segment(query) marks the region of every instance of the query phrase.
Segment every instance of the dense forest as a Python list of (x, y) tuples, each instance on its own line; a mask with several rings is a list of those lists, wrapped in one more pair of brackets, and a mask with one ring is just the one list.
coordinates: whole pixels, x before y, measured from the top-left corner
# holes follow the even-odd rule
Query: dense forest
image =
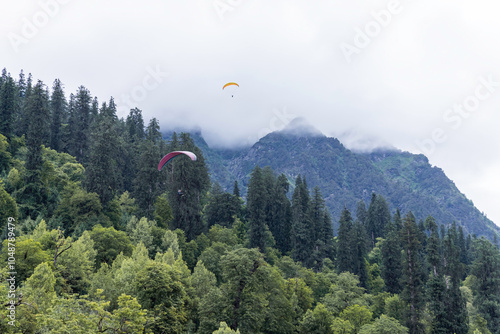
[[(381, 194), (373, 193), (368, 201), (360, 199), (355, 210), (344, 207), (338, 220), (333, 221), (319, 187), (308, 187), (308, 175), (298, 175), (292, 183), (285, 175), (265, 166), (253, 166), (243, 199), (236, 181), (229, 192), (211, 179), (203, 154), (188, 133), (175, 134), (168, 140), (163, 139), (158, 120), (154, 118), (145, 123), (140, 109), (132, 109), (125, 119), (117, 118), (114, 99), (101, 103), (83, 86), (68, 96), (60, 80), (55, 80), (51, 89), (21, 72), (16, 80), (4, 68), (0, 80), (0, 222), (2, 241), (0, 275), (0, 333), (7, 333), (319, 333), (438, 333), (475, 334), (500, 333), (500, 251), (494, 242), (467, 233), (453, 221), (437, 221), (432, 216), (416, 217), (411, 210), (391, 212), (389, 203)], [(174, 150), (192, 151), (199, 157), (196, 161), (177, 157), (159, 173), (157, 166), (163, 155)], [(334, 236), (334, 222), (338, 228)]]

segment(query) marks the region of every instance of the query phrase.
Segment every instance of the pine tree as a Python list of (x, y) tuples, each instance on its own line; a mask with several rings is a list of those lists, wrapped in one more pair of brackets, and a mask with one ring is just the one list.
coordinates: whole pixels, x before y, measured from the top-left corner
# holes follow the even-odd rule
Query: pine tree
[(389, 223), (391, 218), (389, 208), (387, 203), (381, 195), (377, 195), (373, 192), (366, 219), (366, 229), (369, 236), (371, 240), (371, 248), (375, 247), (375, 243), (378, 237), (384, 237), (385, 226)]
[(406, 311), (406, 325), (409, 329), (410, 334), (419, 334), (425, 332), (423, 328), (422, 319), (424, 299), (424, 289), (422, 251), (422, 246), (420, 240), (420, 233), (413, 214), (410, 211), (403, 220), (403, 226), (400, 232), (404, 252), (403, 261), (403, 274), (402, 283), (404, 287), (402, 294), (402, 299), (407, 303), (408, 307)]
[(226, 227), (231, 227), (234, 221), (234, 217), (238, 211), (239, 201), (231, 193), (224, 192), (220, 184), (216, 182), (213, 185), (209, 195), (208, 202), (204, 210), (208, 228), (216, 224)]
[[(466, 239), (464, 233), (462, 226), (458, 226), (458, 232), (457, 239), (456, 243), (460, 251), (460, 262), (466, 267), (469, 263), (467, 257)], [(464, 276), (461, 278), (464, 279), (465, 277), (466, 272), (464, 269)]]
[(157, 165), (161, 158), (160, 145), (162, 141), (159, 124), (156, 118), (152, 118), (146, 130), (146, 139), (140, 143), (140, 153), (136, 168), (137, 172), (133, 182), (133, 193), (139, 207), (140, 215), (147, 217), (149, 219), (153, 219), (154, 209), (155, 211), (154, 203), (164, 190), (162, 178), (164, 179), (166, 173), (158, 172)]
[(90, 143), (90, 125), (92, 121), (91, 116), (91, 96), (89, 90), (82, 86), (80, 86), (74, 98), (74, 108), (71, 115), (72, 117), (70, 126), (71, 134), (71, 140), (69, 148), (69, 153), (77, 158), (78, 162), (85, 163), (87, 160), (88, 150)]
[(98, 194), (102, 204), (105, 206), (113, 199), (120, 187), (120, 177), (117, 162), (117, 154), (120, 144), (116, 127), (116, 110), (113, 102), (111, 99), (109, 106), (103, 103), (100, 113), (93, 127), (91, 144), (85, 178), (85, 184), (87, 192), (94, 192)]
[(173, 139), (170, 145), (169, 151), (179, 150), (195, 152), (197, 159), (195, 162), (188, 159), (177, 158), (169, 163), (170, 167), (170, 176), (167, 183), (169, 191), (169, 201), (172, 207), (173, 214), (174, 218), (173, 222), (175, 228), (180, 228), (185, 232), (186, 238), (190, 241), (205, 230), (202, 219), (201, 214), (202, 209), (201, 202), (210, 186), (210, 182), (208, 172), (202, 152), (194, 143), (193, 140), (188, 133), (181, 133), (178, 141)]
[(53, 150), (59, 151), (62, 147), (62, 132), (61, 128), (63, 123), (65, 122), (66, 116), (67, 101), (66, 101), (62, 85), (59, 79), (55, 79), (53, 86), (53, 91), (51, 97), (50, 104), (51, 114), (50, 137), (50, 141), (49, 145)]
[(387, 225), (386, 232), (386, 237), (381, 246), (382, 259), (381, 272), (381, 276), (384, 280), (387, 292), (394, 294), (399, 294), (401, 291), (402, 263), (402, 246), (399, 232), (402, 226), (401, 216), (399, 210), (393, 216), (391, 223)]
[(327, 209), (319, 187), (317, 185), (313, 190), (313, 194), (311, 202), (310, 212), (309, 214), (311, 221), (312, 234), (314, 242), (311, 262), (313, 269), (317, 271), (321, 270), (325, 258), (333, 259), (333, 229), (331, 219)]
[(366, 221), (368, 213), (367, 211), (365, 202), (362, 200), (361, 200), (357, 203), (356, 216), (357, 220), (359, 220), (362, 224), (366, 224)]
[(138, 166), (140, 163), (139, 157), (143, 154), (143, 145), (145, 141), (145, 135), (144, 123), (141, 110), (137, 108), (131, 110), (125, 122), (120, 124), (125, 128), (121, 131), (121, 135), (125, 144), (120, 165), (124, 181), (123, 188), (127, 191), (133, 192), (134, 187), (133, 180), (137, 176)]
[(440, 333), (444, 334), (448, 332), (450, 325), (448, 322), (447, 297), (448, 297), (445, 282), (445, 276), (443, 276), (441, 242), (438, 231), (438, 227), (433, 217), (430, 216), (425, 219), (425, 225), (430, 234), (428, 242), (426, 246), (427, 254), (427, 261), (430, 267), (430, 277), (428, 281), (428, 287), (427, 291), (429, 303), (429, 309), (432, 317), (431, 324), (431, 332), (436, 334)]
[(268, 191), (265, 187), (263, 173), (260, 167), (256, 166), (252, 172), (247, 193), (247, 208), (248, 212), (249, 234), (250, 248), (259, 248), (261, 252), (264, 252), (266, 244), (266, 211), (268, 195)]
[(309, 194), (307, 187), (306, 181), (299, 175), (296, 180), (295, 188), (292, 197), (292, 208), (291, 206), (292, 215), (291, 238), (292, 254), (293, 260), (301, 262), (304, 266), (309, 266), (314, 243), (314, 232), (311, 227), (312, 223), (309, 213), (311, 204)]
[(43, 161), (41, 145), (46, 142), (48, 135), (48, 124), (49, 116), (48, 95), (42, 82), (38, 81), (28, 99), (26, 110), (29, 117), (29, 124), (28, 131), (26, 135), (26, 143), (28, 150), (27, 154), (25, 186), (23, 195), (30, 200), (25, 201), (29, 204), (24, 214), (28, 216), (33, 216), (38, 214), (39, 210), (46, 200), (46, 193), (42, 183), (41, 176)]
[(353, 224), (352, 218), (349, 210), (344, 207), (339, 222), (339, 226), (337, 240), (337, 268), (340, 273), (345, 272), (354, 272), (353, 260), (356, 255), (356, 250), (353, 246), (353, 237), (354, 233)]
[(368, 282), (368, 274), (366, 266), (366, 259), (368, 256), (369, 241), (367, 238), (367, 234), (363, 224), (358, 220), (356, 220), (353, 225), (353, 242), (355, 249), (355, 256), (353, 259), (353, 269), (352, 273), (356, 274), (359, 278), (361, 287), (368, 288), (367, 280)]
[(473, 303), (477, 308), (480, 314), (487, 322), (487, 326), (490, 331), (495, 334), (500, 333), (500, 253), (499, 248), (483, 237), (473, 240), (474, 258), (471, 270), (471, 274), (476, 276), (476, 280), (474, 285), (475, 295)]
[(130, 138), (130, 142), (134, 143), (139, 140), (145, 139), (144, 122), (141, 109), (135, 108), (130, 110), (130, 112), (126, 120), (126, 125), (128, 132), (128, 137)]
[(469, 321), (468, 317), (466, 301), (460, 290), (461, 282), (465, 272), (465, 265), (460, 262), (460, 248), (458, 244), (459, 238), (455, 223), (453, 223), (444, 241), (444, 250), (443, 250), (445, 261), (444, 271), (447, 278), (447, 304), (444, 309), (446, 313), (449, 326), (446, 329), (448, 333), (464, 334), (468, 333), (468, 325)]
[(269, 228), (276, 241), (276, 247), (284, 254), (288, 253), (291, 249), (291, 203), (287, 196), (289, 189), (289, 184), (288, 180), (284, 174), (281, 174), (275, 181), (272, 189), (271, 190), (271, 211), (272, 219), (271, 217)]
[(19, 137), (26, 133), (27, 129), (27, 118), (25, 113), (25, 109), (27, 94), (27, 82), (23, 70), (21, 70), (19, 76), (17, 83), (17, 89), (18, 95), (17, 102), (16, 113), (14, 117), (14, 134)]
[(234, 196), (239, 198), (240, 196), (240, 192), (239, 188), (238, 183), (236, 180), (234, 183), (233, 190), (233, 194)]
[(14, 132), (14, 123), (18, 105), (17, 98), (18, 93), (15, 82), (9, 73), (6, 77), (3, 78), (3, 82), (0, 88), (0, 133), (7, 137), (8, 141), (13, 136)]

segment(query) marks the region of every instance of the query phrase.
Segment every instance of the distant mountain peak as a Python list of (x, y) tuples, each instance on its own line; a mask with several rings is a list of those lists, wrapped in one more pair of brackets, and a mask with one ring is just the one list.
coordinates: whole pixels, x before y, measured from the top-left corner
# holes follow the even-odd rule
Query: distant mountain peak
[(325, 137), (325, 135), (308, 122), (304, 117), (298, 117), (291, 120), (283, 130), (279, 131), (279, 133), (294, 135), (299, 136), (316, 136)]

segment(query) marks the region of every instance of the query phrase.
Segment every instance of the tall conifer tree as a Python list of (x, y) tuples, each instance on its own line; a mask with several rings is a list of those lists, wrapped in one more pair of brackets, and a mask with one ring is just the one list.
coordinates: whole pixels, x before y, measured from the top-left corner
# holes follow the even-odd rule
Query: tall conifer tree
[(344, 207), (339, 222), (339, 226), (337, 240), (337, 267), (340, 273), (349, 271), (350, 272), (354, 272), (353, 261), (356, 255), (356, 250), (354, 246), (353, 239), (354, 234), (353, 223), (350, 211)]
[(112, 99), (109, 104), (103, 103), (100, 113), (93, 127), (91, 145), (86, 172), (85, 184), (88, 192), (94, 192), (98, 194), (103, 205), (106, 206), (113, 198), (120, 188), (120, 175), (117, 161), (120, 143), (116, 126), (117, 117), (116, 116), (116, 109)]
[(141, 215), (150, 219), (154, 218), (153, 215), (155, 209), (154, 204), (158, 196), (167, 189), (162, 186), (168, 172), (164, 171), (158, 172), (157, 166), (161, 158), (161, 146), (162, 140), (159, 123), (156, 118), (152, 118), (148, 125), (145, 133), (146, 139), (139, 144), (140, 152), (139, 158), (137, 161), (137, 174), (133, 181), (133, 193), (139, 207)]
[(448, 279), (447, 282), (447, 304), (445, 307), (448, 323), (447, 333), (465, 334), (468, 333), (468, 324), (469, 322), (467, 310), (466, 301), (460, 290), (461, 282), (465, 272), (465, 265), (460, 262), (460, 256), (459, 237), (455, 222), (453, 223), (444, 241), (444, 250), (443, 250), (446, 266), (444, 267), (444, 271)]
[(266, 244), (266, 211), (268, 195), (268, 191), (265, 187), (263, 172), (261, 168), (257, 166), (252, 172), (248, 188), (247, 197), (247, 205), (249, 224), (249, 240), (251, 248), (259, 248), (261, 252), (264, 252)]
[(50, 101), (51, 116), (50, 135), (50, 141), (49, 145), (53, 150), (59, 151), (62, 147), (62, 133), (61, 129), (62, 125), (66, 120), (66, 113), (67, 103), (62, 85), (59, 79), (55, 79), (53, 86), (53, 89)]
[(26, 135), (26, 143), (28, 150), (27, 154), (26, 169), (25, 187), (22, 195), (29, 198), (25, 213), (26, 215), (31, 216), (37, 215), (41, 206), (46, 202), (46, 192), (42, 185), (41, 174), (43, 164), (42, 149), (41, 145), (44, 144), (48, 136), (48, 132), (49, 124), (48, 125), (49, 116), (48, 95), (44, 85), (41, 81), (38, 81), (28, 99), (26, 109), (29, 121), (28, 131)]
[(198, 160), (192, 161), (187, 158), (177, 158), (169, 163), (170, 167), (167, 172), (170, 170), (171, 178), (166, 181), (169, 189), (169, 200), (171, 205), (174, 218), (174, 227), (184, 230), (187, 239), (191, 240), (204, 231), (205, 227), (203, 224), (201, 214), (202, 209), (201, 202), (205, 196), (210, 186), (210, 182), (208, 172), (202, 152), (195, 144), (193, 140), (188, 133), (181, 133), (178, 141), (176, 135), (169, 146), (169, 151), (179, 150), (190, 151), (196, 154)]
[(472, 264), (471, 272), (476, 278), (474, 285), (475, 294), (473, 303), (477, 308), (480, 314), (487, 322), (488, 329), (494, 334), (500, 334), (500, 252), (497, 246), (493, 244), (483, 237), (473, 240), (474, 260)]
[(385, 283), (386, 291), (395, 294), (399, 294), (401, 291), (402, 261), (402, 246), (399, 232), (402, 226), (402, 222), (399, 210), (394, 215), (391, 223), (387, 225), (386, 233), (386, 237), (381, 247), (382, 258), (381, 275)]
[(271, 212), (272, 216), (272, 224), (270, 224), (269, 228), (275, 239), (277, 248), (284, 254), (285, 254), (291, 250), (291, 238), (290, 234), (291, 230), (291, 204), (287, 196), (289, 189), (289, 185), (288, 180), (284, 174), (281, 174), (276, 180), (272, 192), (271, 201), (272, 199), (272, 208)]
[(75, 156), (80, 163), (85, 163), (87, 159), (89, 145), (90, 143), (90, 137), (91, 111), (91, 105), (92, 99), (89, 90), (82, 86), (80, 86), (74, 98), (74, 109), (72, 110), (73, 124), (70, 124), (72, 132), (70, 149), (69, 153)]
[(366, 229), (369, 236), (371, 240), (371, 247), (373, 248), (375, 244), (378, 237), (384, 237), (385, 226), (389, 223), (391, 218), (389, 208), (387, 203), (381, 195), (377, 195), (373, 192), (366, 219)]
[(310, 198), (305, 179), (304, 179), (299, 175), (296, 180), (295, 188), (292, 197), (292, 205), (291, 209), (292, 213), (291, 239), (292, 249), (292, 256), (294, 260), (301, 262), (306, 266), (310, 265), (309, 261), (311, 258), (314, 242), (313, 238), (314, 234), (311, 228), (310, 207)]
[(0, 132), (10, 140), (10, 139), (14, 133), (14, 123), (18, 105), (18, 94), (15, 82), (10, 73), (2, 80), (3, 82), (0, 88)]
[(420, 232), (413, 214), (410, 211), (403, 220), (403, 226), (400, 232), (404, 251), (403, 280), (402, 280), (404, 288), (402, 294), (403, 300), (407, 303), (408, 307), (406, 314), (406, 325), (409, 329), (410, 334), (419, 334), (425, 332), (422, 322), (423, 309), (425, 300), (424, 291), (424, 273), (423, 268), (424, 264), (422, 260), (422, 245), (420, 241)]

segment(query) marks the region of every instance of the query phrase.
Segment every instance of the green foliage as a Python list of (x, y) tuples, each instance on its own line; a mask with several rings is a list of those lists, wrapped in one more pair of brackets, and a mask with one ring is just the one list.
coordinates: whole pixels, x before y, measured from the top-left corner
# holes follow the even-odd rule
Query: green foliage
[(173, 218), (173, 227), (182, 229), (185, 233), (187, 240), (193, 240), (198, 235), (204, 231), (204, 227), (201, 215), (202, 209), (202, 205), (201, 201), (209, 189), (210, 183), (208, 171), (202, 151), (195, 144), (189, 134), (181, 132), (179, 141), (173, 139), (168, 150), (183, 150), (190, 151), (196, 154), (197, 158), (194, 162), (187, 158), (180, 157), (169, 163), (167, 170), (168, 174), (169, 202), (172, 208)]
[(395, 294), (400, 293), (402, 289), (401, 283), (402, 271), (402, 245), (399, 230), (402, 224), (399, 212), (398, 210), (393, 217), (392, 223), (387, 230), (386, 238), (382, 243), (380, 247), (382, 257), (381, 270), (381, 276), (385, 283), (386, 291)]
[(65, 283), (73, 293), (85, 294), (90, 284), (90, 279), (95, 266), (95, 259), (97, 255), (97, 251), (94, 247), (94, 243), (90, 236), (89, 232), (86, 230), (78, 240), (71, 244), (71, 248), (67, 248), (67, 251), (61, 254), (58, 260), (58, 269), (64, 279)]
[(228, 253), (221, 260), (224, 283), (220, 286), (223, 294), (224, 305), (222, 313), (233, 330), (239, 328), (243, 333), (251, 332), (255, 333), (260, 331), (269, 332), (286, 332), (290, 330), (292, 309), (290, 304), (285, 296), (283, 280), (277, 271), (272, 269), (263, 259), (261, 254), (255, 249), (240, 248)]
[(422, 251), (422, 246), (420, 240), (420, 233), (413, 215), (410, 211), (403, 220), (403, 226), (400, 232), (404, 251), (403, 266), (403, 276), (404, 288), (402, 294), (403, 299), (408, 305), (406, 316), (406, 323), (411, 333), (423, 333), (424, 330), (422, 322), (423, 304), (425, 299), (424, 292), (424, 277)]
[(322, 303), (318, 303), (314, 309), (315, 310), (308, 309), (301, 322), (299, 328), (298, 332), (302, 334), (334, 334), (332, 327), (334, 320), (333, 316)]
[(208, 202), (204, 209), (204, 213), (207, 222), (207, 226), (210, 227), (216, 224), (227, 227), (231, 226), (234, 220), (233, 216), (234, 216), (241, 211), (239, 198), (229, 193), (223, 191), (221, 187), (218, 183), (214, 183), (208, 197)]
[(174, 267), (164, 263), (155, 262), (151, 262), (144, 265), (144, 268), (137, 273), (136, 282), (136, 288), (138, 300), (142, 306), (151, 311), (154, 316), (155, 320), (151, 326), (152, 332), (182, 333), (185, 329), (187, 322), (185, 305), (186, 295), (185, 287), (179, 280), (179, 274)]
[(7, 229), (9, 221), (15, 225), (18, 217), (18, 210), (17, 205), (14, 199), (8, 194), (4, 188), (4, 183), (0, 180), (0, 207), (2, 208), (0, 211), (0, 230), (2, 234), (7, 235), (8, 231)]
[(84, 231), (91, 228), (103, 220), (106, 221), (106, 219), (102, 213), (102, 206), (99, 197), (96, 193), (89, 193), (80, 188), (67, 187), (63, 193), (61, 200), (55, 213), (63, 220), (63, 227), (66, 233), (79, 235)]
[(133, 248), (131, 241), (124, 231), (117, 231), (112, 227), (107, 228), (97, 225), (90, 231), (90, 237), (94, 243), (95, 250), (97, 251), (96, 260), (96, 267), (99, 268), (104, 263), (110, 265), (115, 258), (122, 252), (125, 256), (129, 256), (132, 254)]
[(347, 272), (339, 274), (337, 281), (330, 288), (330, 292), (324, 297), (322, 301), (325, 305), (335, 316), (339, 316), (344, 309), (354, 305), (367, 306), (368, 302), (365, 295), (364, 296), (365, 289), (359, 286), (359, 279), (354, 274)]
[(266, 205), (268, 194), (265, 185), (262, 171), (258, 166), (253, 170), (248, 189), (247, 207), (249, 220), (249, 244), (251, 248), (258, 248), (262, 253), (266, 247), (266, 239), (265, 232), (267, 227), (266, 224)]
[(308, 286), (302, 278), (290, 278), (285, 281), (285, 290), (287, 297), (292, 303), (295, 315), (294, 314), (294, 319), (301, 320), (307, 310), (311, 309), (314, 301), (313, 297), (313, 293), (312, 289)]
[(356, 333), (354, 325), (352, 324), (347, 320), (337, 317), (335, 318), (334, 318), (332, 323), (331, 328), (333, 334), (352, 334)]
[(312, 225), (311, 218), (308, 213), (310, 209), (311, 203), (309, 193), (305, 179), (302, 179), (300, 175), (296, 178), (295, 188), (292, 197), (292, 214), (291, 237), (292, 256), (294, 260), (302, 263), (303, 265), (308, 266), (311, 264), (311, 258), (314, 242), (314, 231), (309, 227)]
[[(252, 154), (211, 151), (198, 135), (174, 135), (168, 144), (162, 138), (157, 120), (153, 118), (145, 131), (140, 109), (132, 109), (126, 120), (116, 118), (113, 99), (99, 110), (97, 101), (84, 86), (66, 101), (60, 80), (55, 80), (51, 97), (42, 82), (14, 82), (4, 70), (0, 83), (0, 132), (0, 225), (5, 226), (8, 217), (21, 218), (16, 224), (17, 321), (15, 329), (0, 323), (1, 333), (238, 333), (457, 333), (497, 333), (500, 326), (500, 257), (498, 249), (486, 240), (464, 235), (464, 231), (491, 237), (496, 228), (472, 206), (439, 169), (431, 167), (425, 157), (399, 152), (353, 153), (331, 138), (269, 134), (253, 147)], [(177, 158), (160, 173), (155, 169), (162, 154), (172, 150), (189, 150), (196, 153), (199, 161)], [(388, 208), (413, 208), (420, 218), (428, 216), (424, 224), (410, 213), (402, 220), (398, 210), (391, 221)], [(8, 289), (5, 279), (7, 267), (1, 268), (0, 303), (6, 306)], [(332, 223), (328, 208), (339, 219), (338, 236), (333, 239)], [(5, 265), (10, 252), (4, 241), (0, 259)], [(368, 210), (365, 205), (372, 190), (373, 196)], [(209, 166), (213, 185), (209, 193)], [(312, 192), (301, 175), (307, 175)], [(0, 320), (9, 313), (0, 310)], [(221, 190), (233, 188), (233, 195)], [(240, 194), (248, 199), (246, 208)], [(356, 221), (349, 215), (356, 210)]]
[(12, 159), (12, 155), (9, 151), (9, 145), (6, 137), (0, 133), (0, 173), (2, 173), (5, 171), (7, 171), (11, 163)]
[(476, 292), (474, 300), (474, 304), (477, 308), (480, 314), (487, 322), (488, 329), (493, 333), (499, 333), (500, 329), (500, 252), (498, 248), (483, 238), (474, 240), (474, 260), (472, 264), (471, 272), (476, 278), (474, 281), (474, 289)]
[(212, 334), (227, 334), (236, 333), (234, 334), (240, 333), (239, 330), (237, 330), (235, 331), (228, 327), (228, 326), (225, 322), (221, 322), (220, 325), (219, 329), (213, 332)]
[(22, 282), (32, 275), (36, 267), (43, 262), (49, 261), (50, 257), (48, 252), (43, 250), (41, 243), (25, 237), (17, 237), (15, 243), (15, 247), (12, 247), (9, 243), (8, 239), (4, 240), (2, 246), (2, 251), (0, 254), (1, 263), (7, 265), (7, 259), (15, 252), (14, 259), (15, 257), (15, 269), (17, 273), (16, 278), (16, 282)]
[(369, 324), (365, 325), (360, 329), (359, 334), (408, 334), (408, 329), (400, 324), (397, 320), (383, 314), (375, 320), (373, 324)]
[(154, 204), (155, 209), (154, 212), (155, 220), (160, 224), (158, 225), (164, 228), (170, 227), (169, 226), (169, 225), (173, 219), (172, 210), (169, 204), (168, 199), (166, 194), (161, 194), (163, 195), (159, 196)]
[(386, 225), (390, 223), (391, 217), (388, 205), (385, 199), (381, 195), (377, 195), (374, 193), (372, 193), (372, 198), (368, 210), (366, 220), (366, 231), (371, 241), (371, 247), (375, 247), (375, 243), (378, 237), (383, 237)]

